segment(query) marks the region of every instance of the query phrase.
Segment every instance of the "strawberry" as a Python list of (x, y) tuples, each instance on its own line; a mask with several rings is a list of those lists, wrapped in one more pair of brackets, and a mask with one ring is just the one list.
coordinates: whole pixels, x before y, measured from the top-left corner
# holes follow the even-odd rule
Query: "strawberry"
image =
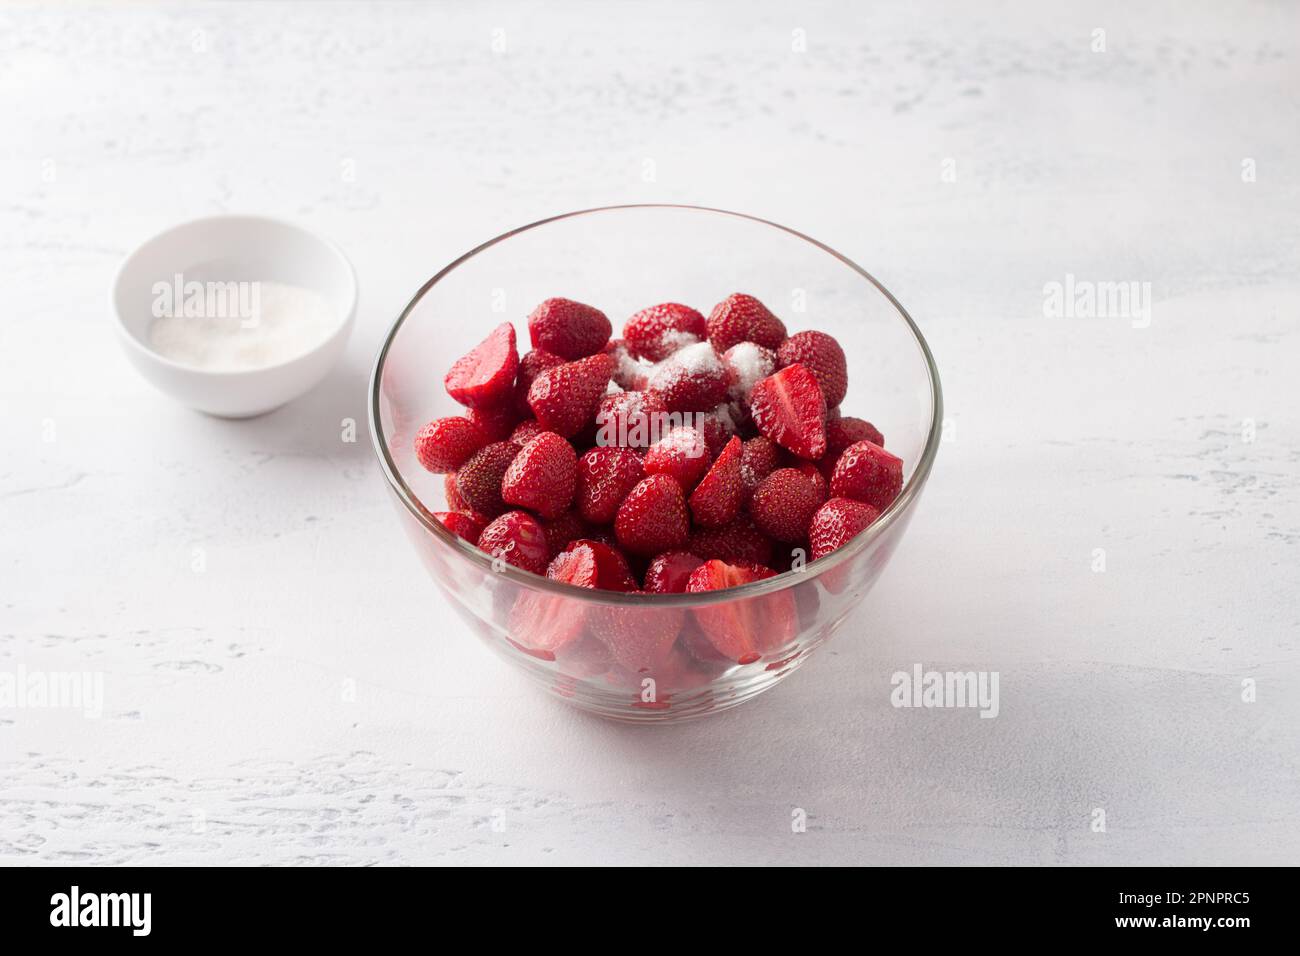
[(884, 448), (883, 435), (871, 423), (859, 418), (847, 417), (830, 418), (829, 413), (826, 427), (827, 449), (818, 464), (829, 483), (834, 467), (844, 449), (859, 441), (869, 441)]
[(708, 336), (704, 315), (689, 307), (675, 303), (664, 303), (639, 311), (626, 321), (622, 335), (632, 355), (654, 362), (660, 362), (682, 347), (700, 342)]
[(848, 385), (847, 361), (843, 349), (833, 337), (820, 331), (800, 331), (789, 337), (777, 350), (777, 359), (781, 368), (800, 363), (812, 372), (823, 394), (827, 407), (837, 407), (845, 397)]
[(672, 477), (662, 474), (654, 474), (644, 479), (635, 486), (618, 509), (614, 526), (618, 544), (630, 553), (649, 556), (661, 552), (680, 548), (686, 544), (690, 528), (690, 521), (682, 489)]
[(480, 518), (473, 515), (461, 512), (435, 512), (434, 517), (450, 531), (471, 544), (476, 544), (486, 525)]
[(818, 509), (813, 516), (809, 529), (809, 539), (812, 559), (816, 560), (842, 547), (879, 517), (880, 511), (869, 504), (845, 498), (832, 498)]
[(446, 417), (433, 420), (425, 425), (417, 432), (414, 443), (417, 459), (426, 470), (436, 474), (452, 473), (488, 442), (487, 438), (478, 426), (465, 417)]
[(549, 554), (552, 559), (567, 548), (571, 542), (585, 537), (589, 530), (586, 523), (576, 510), (570, 510), (552, 519), (541, 522), (547, 541)]
[(638, 362), (623, 339), (611, 339), (603, 351), (614, 360), (613, 382), (621, 388), (628, 391), (641, 391), (647, 386), (651, 366)]
[(515, 406), (522, 415), (531, 415), (531, 410), (528, 403), (528, 393), (532, 383), (542, 371), (565, 364), (565, 358), (540, 349), (532, 349), (521, 358), (514, 388)]
[(757, 299), (749, 295), (736, 293), (729, 296), (714, 307), (706, 322), (709, 340), (719, 352), (724, 352), (740, 342), (749, 341), (772, 350), (777, 349), (787, 336), (784, 324)]
[(650, 563), (644, 578), (644, 590), (649, 593), (684, 593), (691, 573), (703, 563), (702, 559), (687, 551), (675, 551), (658, 554)]
[(648, 392), (627, 391), (604, 395), (594, 416), (597, 431), (595, 442), (602, 447), (623, 447), (644, 449), (656, 439), (660, 423), (660, 417), (666, 410), (657, 396)]
[(815, 377), (804, 365), (796, 364), (786, 367), (756, 384), (751, 394), (751, 409), (755, 423), (762, 434), (801, 458), (815, 460), (822, 457), (826, 449), (825, 416), (827, 407)]
[(537, 519), (524, 511), (510, 511), (498, 517), (485, 527), (476, 543), (479, 549), (514, 566), (540, 575), (546, 573), (549, 556), (545, 534)]
[(546, 430), (534, 418), (527, 418), (516, 425), (509, 436), (509, 440), (521, 446)]
[[(694, 616), (715, 649), (728, 659), (743, 664), (755, 662), (766, 651), (782, 645), (794, 637), (797, 630), (797, 611), (792, 597), (787, 590), (760, 597), (734, 600), (694, 609)], [(775, 572), (761, 565), (747, 564), (729, 564), (716, 559), (704, 563), (691, 574), (687, 587), (688, 593), (701, 593), (740, 586), (775, 576)]]
[(542, 432), (522, 447), (503, 476), (501, 490), (502, 500), (506, 503), (528, 508), (545, 518), (554, 518), (568, 509), (574, 498), (578, 470), (576, 453), (569, 443), (553, 432)]
[(514, 327), (509, 323), (502, 323), (471, 351), (453, 364), (444, 381), (448, 393), (460, 404), (474, 408), (497, 407), (507, 401), (512, 391), (519, 363)]
[(511, 402), (506, 402), (499, 407), (487, 408), (471, 408), (466, 411), (465, 417), (479, 427), (488, 442), (506, 440), (510, 435), (516, 423), (522, 417)]
[(715, 528), (725, 526), (733, 520), (740, 510), (743, 491), (740, 474), (740, 467), (742, 443), (738, 437), (732, 437), (688, 499), (696, 526)]
[(672, 476), (685, 492), (693, 489), (709, 467), (711, 456), (703, 434), (694, 428), (680, 427), (671, 430), (647, 450), (644, 461), (644, 469), (647, 474), (663, 473)]
[(612, 373), (612, 359), (602, 353), (547, 369), (539, 373), (529, 388), (528, 403), (537, 419), (547, 430), (555, 432), (562, 437), (572, 437), (592, 421)]
[(595, 524), (606, 524), (613, 521), (622, 502), (645, 475), (640, 455), (631, 449), (612, 447), (591, 448), (579, 458), (577, 478), (577, 508), (584, 519)]
[(716, 559), (731, 562), (744, 562), (768, 565), (772, 559), (773, 542), (755, 526), (751, 518), (743, 514), (725, 527), (715, 529), (697, 528), (692, 531), (687, 549), (705, 560)]
[(747, 503), (760, 482), (781, 465), (781, 453), (779, 447), (768, 438), (758, 436), (743, 443), (740, 471), (743, 491), (742, 500)]
[[(520, 592), (510, 612), (508, 623), (512, 643), (529, 654), (544, 660), (554, 660), (579, 646), (586, 622), (586, 608), (583, 602), (526, 589)], [(544, 572), (548, 578), (574, 587), (594, 589), (597, 585), (597, 558), (590, 547), (579, 546), (563, 551), (551, 561)]]
[(829, 496), (829, 481), (816, 462), (804, 461), (799, 461), (792, 466), (804, 475), (812, 482), (817, 499), (819, 505), (825, 503)]
[(444, 476), (444, 491), (448, 509), (452, 511), (467, 512), (472, 510), (471, 506), (461, 496), (456, 485), (457, 475), (453, 472)]
[(647, 390), (658, 396), (668, 411), (707, 411), (715, 408), (727, 398), (727, 371), (712, 346), (706, 341), (685, 347), (672, 354), (657, 366), (648, 381)]
[(728, 397), (732, 400), (747, 406), (754, 385), (759, 381), (773, 374), (778, 368), (776, 352), (752, 342), (745, 341), (729, 347), (722, 356), (722, 361), (727, 371), (728, 387)]
[(834, 469), (830, 485), (831, 495), (836, 498), (849, 498), (864, 502), (882, 511), (888, 507), (900, 492), (903, 484), (902, 460), (870, 441), (860, 441), (845, 449)]
[(486, 446), (474, 454), (456, 474), (455, 487), (460, 510), (470, 510), (493, 519), (506, 510), (506, 505), (501, 496), (501, 481), (520, 448), (512, 442), (496, 442)]
[(618, 665), (635, 673), (651, 671), (665, 662), (673, 646), (686, 615), (684, 609), (605, 605), (590, 608), (588, 619), (592, 633), (608, 647), (614, 660)]
[(626, 592), (637, 590), (637, 582), (630, 570), (626, 557), (613, 545), (591, 538), (582, 538), (571, 541), (564, 550), (568, 551), (581, 547), (590, 549), (596, 560), (596, 573), (595, 582), (592, 586), (599, 589)]
[(811, 478), (795, 468), (782, 468), (774, 471), (758, 485), (750, 503), (750, 512), (758, 528), (775, 540), (788, 543), (799, 543), (806, 539), (811, 518), (823, 502)]
[(613, 328), (605, 314), (596, 308), (563, 298), (550, 298), (541, 303), (527, 318), (531, 346), (556, 354), (570, 362), (600, 353), (610, 338)]

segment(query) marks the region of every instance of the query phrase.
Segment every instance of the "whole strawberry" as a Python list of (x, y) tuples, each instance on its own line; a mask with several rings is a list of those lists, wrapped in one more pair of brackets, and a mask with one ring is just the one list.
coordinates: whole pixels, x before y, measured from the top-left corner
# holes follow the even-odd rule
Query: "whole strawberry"
[(614, 447), (598, 447), (587, 450), (578, 461), (577, 482), (577, 507), (583, 519), (594, 524), (607, 524), (613, 521), (622, 502), (644, 476), (643, 464), (639, 455), (631, 449)]
[(514, 390), (516, 411), (525, 416), (532, 414), (528, 401), (528, 394), (532, 383), (542, 371), (565, 364), (565, 358), (540, 349), (532, 349), (520, 359)]
[(818, 509), (811, 520), (809, 531), (809, 539), (812, 559), (816, 560), (842, 547), (879, 517), (880, 511), (869, 504), (845, 498), (832, 498)]
[(505, 403), (513, 392), (514, 381), (519, 364), (514, 327), (509, 323), (502, 323), (471, 351), (454, 363), (444, 380), (445, 386), (452, 398), (461, 404), (473, 408), (495, 407)]
[(784, 468), (775, 470), (759, 484), (750, 503), (750, 512), (758, 528), (778, 542), (799, 543), (807, 538), (810, 521), (822, 502), (818, 489), (811, 478), (796, 468)]
[(847, 394), (848, 381), (847, 360), (839, 343), (828, 334), (818, 331), (800, 331), (789, 337), (777, 350), (777, 358), (781, 368), (799, 363), (808, 368), (817, 380), (828, 408), (837, 407)]
[(869, 441), (884, 448), (884, 437), (871, 423), (857, 417), (840, 417), (832, 418), (828, 416), (826, 427), (827, 445), (825, 454), (817, 463), (829, 482), (840, 456), (845, 449), (859, 441)]
[[(794, 637), (797, 631), (797, 610), (793, 598), (788, 591), (779, 591), (768, 595), (724, 602), (694, 609), (694, 616), (714, 648), (727, 659), (743, 664), (758, 661), (763, 653), (781, 646)], [(775, 576), (774, 570), (760, 565), (731, 564), (718, 560), (708, 560), (691, 574), (687, 589), (688, 593), (701, 593), (741, 586)]]
[(709, 339), (718, 352), (723, 353), (740, 342), (749, 341), (775, 351), (786, 338), (786, 329), (783, 323), (757, 299), (749, 295), (737, 293), (729, 296), (714, 307), (706, 322)]
[(544, 428), (566, 438), (574, 436), (593, 420), (612, 373), (613, 362), (608, 355), (599, 354), (543, 370), (537, 375), (529, 389), (528, 402), (536, 418)]
[(470, 510), (493, 519), (507, 509), (501, 495), (501, 486), (504, 475), (521, 448), (512, 442), (497, 442), (486, 446), (474, 454), (456, 474), (455, 487), (458, 510)]
[(778, 368), (776, 352), (752, 342), (747, 341), (731, 346), (722, 356), (722, 361), (727, 371), (728, 385), (728, 395), (731, 400), (748, 406), (750, 395), (755, 384), (774, 373)]
[(544, 531), (536, 518), (523, 511), (510, 511), (496, 518), (484, 528), (477, 543), (480, 550), (511, 565), (540, 575), (546, 572), (549, 560), (549, 552)]
[(704, 315), (689, 307), (676, 303), (664, 303), (637, 312), (624, 324), (623, 337), (632, 355), (654, 362), (660, 362), (682, 347), (700, 342), (708, 336)]
[(506, 503), (528, 508), (545, 518), (554, 518), (568, 509), (574, 497), (578, 471), (577, 457), (572, 445), (553, 432), (542, 432), (523, 446), (504, 474), (501, 489), (502, 500)]
[(417, 458), (425, 469), (436, 474), (453, 473), (488, 442), (480, 428), (467, 418), (458, 416), (435, 419), (423, 426), (416, 435), (414, 444)]
[(743, 491), (742, 498), (743, 503), (748, 503), (759, 483), (771, 473), (781, 466), (782, 461), (780, 448), (767, 437), (757, 436), (743, 443), (740, 471)]
[(887, 508), (900, 493), (903, 483), (902, 460), (869, 441), (861, 441), (845, 449), (834, 469), (830, 485), (831, 496), (838, 498), (849, 498), (864, 502), (882, 511)]
[(540, 304), (528, 318), (529, 336), (534, 349), (541, 349), (572, 361), (599, 353), (610, 339), (613, 327), (605, 314), (594, 307), (563, 298), (550, 298)]
[(701, 342), (683, 348), (675, 352), (658, 365), (649, 378), (647, 390), (658, 397), (669, 411), (686, 412), (701, 412), (713, 410), (727, 398), (727, 371), (710, 343)]
[(672, 476), (685, 492), (693, 489), (708, 469), (712, 459), (704, 435), (693, 427), (680, 427), (671, 430), (647, 450), (644, 461), (644, 469), (647, 474), (663, 473)]
[(751, 517), (742, 514), (729, 524), (720, 528), (696, 528), (691, 531), (687, 550), (703, 559), (719, 559), (724, 561), (769, 565), (773, 556), (773, 541), (756, 527)]
[(451, 532), (471, 544), (477, 543), (486, 525), (479, 517), (460, 512), (436, 512), (433, 516)]
[(685, 497), (681, 488), (673, 478), (663, 474), (649, 475), (635, 486), (618, 509), (615, 521), (615, 532), (619, 545), (632, 554), (650, 556), (660, 552), (678, 549), (685, 545), (689, 536), (690, 524)]

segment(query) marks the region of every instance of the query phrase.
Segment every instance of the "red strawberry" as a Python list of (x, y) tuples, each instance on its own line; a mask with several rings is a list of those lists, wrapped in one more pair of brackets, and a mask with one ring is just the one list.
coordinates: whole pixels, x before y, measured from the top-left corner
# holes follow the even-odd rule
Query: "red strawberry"
[(847, 361), (842, 348), (834, 338), (820, 331), (801, 331), (791, 336), (782, 343), (777, 351), (777, 358), (781, 368), (800, 363), (812, 372), (822, 391), (827, 407), (837, 407), (845, 397), (848, 385)]
[(637, 312), (624, 324), (623, 337), (630, 352), (634, 355), (655, 362), (661, 361), (682, 347), (700, 342), (708, 336), (704, 315), (689, 307), (675, 303), (664, 303)]
[(447, 417), (433, 420), (422, 427), (415, 437), (415, 453), (421, 465), (429, 471), (436, 474), (453, 472), (487, 443), (487, 439), (480, 428), (465, 417)]
[(523, 446), (503, 476), (501, 491), (502, 501), (531, 509), (545, 518), (553, 518), (567, 510), (574, 498), (578, 470), (576, 453), (568, 442), (552, 432), (542, 432)]
[(460, 512), (435, 512), (434, 517), (450, 531), (471, 544), (477, 544), (486, 524), (478, 517)]
[(710, 411), (727, 398), (727, 371), (709, 342), (701, 342), (681, 349), (667, 358), (656, 367), (649, 379), (647, 390), (658, 396), (668, 411)]
[(498, 407), (490, 408), (471, 408), (466, 411), (465, 417), (475, 424), (483, 431), (486, 441), (494, 441), (507, 440), (520, 416), (512, 402), (507, 402)]
[(540, 349), (532, 349), (521, 358), (514, 388), (515, 406), (522, 415), (531, 415), (531, 410), (528, 403), (528, 393), (532, 383), (542, 371), (565, 364), (565, 358)]
[(711, 456), (703, 435), (694, 428), (680, 427), (671, 430), (647, 450), (644, 461), (644, 469), (647, 474), (663, 473), (672, 476), (685, 492), (693, 489), (709, 467)]
[(741, 341), (749, 341), (773, 350), (777, 349), (787, 336), (784, 324), (757, 299), (749, 295), (736, 293), (731, 295), (715, 306), (706, 322), (709, 339), (719, 352), (724, 352)]
[(572, 361), (597, 354), (604, 348), (612, 333), (612, 326), (605, 314), (596, 308), (563, 298), (550, 298), (540, 304), (527, 319), (532, 347), (553, 353), (567, 360)]
[[(512, 643), (531, 655), (546, 660), (555, 660), (558, 655), (563, 656), (579, 645), (586, 621), (586, 605), (581, 601), (525, 589), (519, 594), (509, 615), (509, 626)], [(582, 546), (563, 551), (550, 562), (545, 572), (549, 579), (581, 588), (596, 588), (598, 576), (597, 559), (590, 547)]]
[(879, 517), (880, 511), (869, 504), (845, 498), (833, 498), (818, 509), (812, 519), (809, 530), (809, 537), (812, 559), (816, 560), (842, 547)]
[[(780, 591), (762, 597), (733, 600), (695, 609), (694, 614), (701, 628), (715, 648), (728, 659), (743, 664), (757, 661), (765, 651), (778, 647), (794, 637), (797, 630), (797, 610), (789, 591)], [(704, 563), (691, 574), (687, 589), (689, 593), (700, 593), (735, 587), (772, 577), (776, 572), (760, 565), (730, 564), (717, 560), (711, 560)]]
[(722, 527), (731, 522), (740, 510), (743, 491), (740, 474), (740, 468), (742, 444), (738, 437), (732, 437), (693, 492), (689, 500), (691, 511), (696, 525), (703, 527)]
[(454, 363), (444, 380), (448, 393), (460, 404), (475, 408), (496, 407), (507, 401), (511, 393), (519, 363), (514, 328), (510, 323), (502, 323), (471, 351)]
[(637, 590), (637, 582), (631, 572), (626, 558), (616, 547), (593, 538), (581, 538), (570, 542), (566, 547), (566, 551), (581, 547), (589, 548), (595, 557), (596, 569), (595, 588), (614, 591), (625, 592)]
[(692, 531), (689, 541), (688, 550), (704, 559), (718, 559), (730, 562), (746, 562), (767, 565), (772, 561), (773, 541), (756, 527), (750, 517), (743, 514), (725, 527), (715, 529), (697, 528)]
[(645, 475), (641, 459), (636, 452), (626, 448), (598, 447), (586, 451), (578, 462), (577, 507), (583, 518), (594, 524), (606, 524), (613, 521), (622, 502)]
[(549, 556), (553, 558), (568, 547), (571, 542), (586, 537), (589, 529), (576, 510), (559, 515), (551, 520), (542, 520), (542, 526), (547, 539)]
[(793, 467), (807, 477), (813, 484), (819, 505), (825, 502), (829, 496), (829, 481), (820, 468), (818, 463), (806, 461), (799, 461)]
[(640, 391), (647, 386), (651, 366), (638, 362), (623, 339), (611, 339), (603, 351), (614, 360), (613, 382), (621, 388), (628, 391)]
[(636, 673), (653, 670), (666, 661), (686, 616), (683, 609), (608, 605), (591, 608), (588, 618), (592, 633), (607, 646), (618, 665)]
[(751, 392), (756, 383), (778, 371), (777, 353), (754, 343), (746, 341), (738, 343), (727, 349), (721, 358), (727, 371), (728, 383), (728, 395), (731, 400), (748, 405)]
[(680, 486), (669, 475), (658, 474), (648, 476), (635, 486), (618, 509), (615, 521), (615, 534), (620, 545), (630, 553), (647, 556), (684, 547), (691, 527), (685, 497)]
[(476, 543), (479, 548), (494, 558), (499, 558), (509, 564), (540, 575), (546, 572), (549, 556), (545, 534), (537, 519), (523, 511), (510, 511), (498, 517), (485, 527)]
[(528, 402), (538, 421), (547, 429), (565, 437), (574, 436), (593, 419), (612, 372), (612, 359), (602, 353), (544, 370), (537, 375), (529, 389)]
[(794, 364), (757, 383), (751, 394), (751, 409), (755, 423), (763, 435), (802, 458), (812, 460), (822, 457), (826, 449), (825, 417), (826, 406), (815, 377), (804, 365)]
[(758, 528), (775, 540), (790, 543), (799, 543), (806, 539), (811, 518), (822, 503), (813, 480), (795, 468), (782, 468), (773, 472), (759, 484), (750, 503), (750, 512)]
[(457, 496), (461, 505), (457, 510), (470, 510), (490, 518), (496, 517), (506, 510), (506, 505), (501, 496), (501, 482), (508, 468), (520, 449), (513, 442), (496, 442), (486, 446), (474, 454), (456, 474), (455, 485)]
[(841, 417), (833, 419), (828, 418), (826, 427), (827, 447), (825, 454), (818, 463), (828, 482), (843, 450), (859, 441), (869, 441), (884, 448), (883, 435), (871, 423), (859, 418), (851, 417)]
[(546, 430), (535, 419), (529, 418), (518, 423), (509, 436), (509, 440), (521, 446)]
[(747, 503), (760, 482), (781, 465), (781, 453), (779, 447), (768, 438), (759, 436), (744, 442), (741, 461), (741, 478), (743, 491), (742, 500)]
[(903, 483), (902, 460), (870, 441), (860, 441), (845, 449), (834, 469), (830, 486), (834, 498), (850, 498), (864, 502), (882, 511), (887, 508), (900, 493)]
[(448, 509), (454, 511), (467, 512), (472, 510), (470, 505), (463, 498), (457, 489), (456, 482), (458, 476), (454, 473), (448, 473), (444, 478), (444, 491)]
[(702, 559), (687, 551), (664, 552), (652, 559), (645, 575), (644, 588), (647, 593), (684, 593), (691, 573), (703, 563)]
[(623, 447), (644, 449), (656, 438), (659, 427), (659, 418), (666, 410), (657, 396), (648, 392), (627, 391), (604, 395), (594, 416), (597, 432), (595, 442), (602, 447)]

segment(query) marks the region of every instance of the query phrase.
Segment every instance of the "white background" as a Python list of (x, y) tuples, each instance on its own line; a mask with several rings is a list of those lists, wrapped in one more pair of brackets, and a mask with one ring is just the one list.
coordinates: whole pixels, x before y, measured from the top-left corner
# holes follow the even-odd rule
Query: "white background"
[[(1290, 4), (741, 4), (403, 4), (5, 5), (0, 19), (0, 668), (102, 671), (106, 712), (96, 721), (68, 711), (0, 710), (0, 861), (140, 863), (830, 862), (1038, 864), (1296, 862), (1300, 787), (1300, 416), (1297, 412), (1300, 17)], [(692, 202), (752, 212), (809, 232), (865, 265), (901, 298), (929, 338), (944, 378), (950, 431), (908, 537), (869, 600), (829, 647), (773, 692), (724, 715), (670, 729), (623, 727), (583, 716), (540, 694), (480, 646), (442, 603), (397, 527), (364, 428), (365, 379), (381, 336), (418, 284), (460, 252), (511, 227), (560, 211), (632, 200)], [(114, 267), (135, 244), (172, 222), (219, 212), (260, 212), (292, 218), (339, 241), (357, 265), (363, 303), (345, 361), (317, 391), (268, 417), (237, 424), (176, 407), (134, 375), (112, 338), (106, 295)], [(914, 665), (999, 671), (1002, 715), (892, 709), (889, 675)], [(1151, 282), (1153, 321), (1044, 317), (1043, 286), (1065, 278)], [(339, 440), (343, 418), (360, 423), (356, 444)], [(794, 808), (808, 812), (808, 832), (791, 832)], [(1242, 679), (1256, 681), (1258, 701), (1242, 702)]]

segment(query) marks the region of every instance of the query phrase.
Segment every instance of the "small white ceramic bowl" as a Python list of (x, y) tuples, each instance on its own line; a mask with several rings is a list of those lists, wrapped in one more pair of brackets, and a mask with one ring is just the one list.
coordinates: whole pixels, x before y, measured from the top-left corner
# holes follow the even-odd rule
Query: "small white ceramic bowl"
[[(267, 413), (301, 395), (322, 380), (341, 355), (354, 323), (358, 287), (351, 263), (335, 244), (287, 222), (255, 216), (221, 216), (201, 219), (175, 226), (153, 237), (128, 256), (119, 269), (112, 285), (112, 305), (123, 348), (136, 369), (161, 392), (194, 409), (222, 417), (243, 418)], [(184, 365), (160, 355), (148, 344), (159, 283), (172, 284), (178, 274), (187, 282), (282, 282), (318, 291), (340, 312), (339, 326), (309, 350), (284, 362), (250, 370), (212, 370)]]

